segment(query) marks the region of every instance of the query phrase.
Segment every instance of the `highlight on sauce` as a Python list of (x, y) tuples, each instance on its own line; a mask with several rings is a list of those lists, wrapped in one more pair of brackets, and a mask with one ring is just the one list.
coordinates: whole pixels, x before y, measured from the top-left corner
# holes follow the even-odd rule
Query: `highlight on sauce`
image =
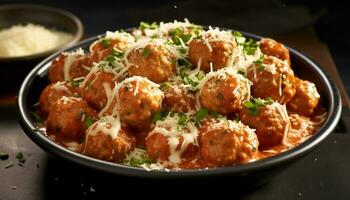
[(73, 151), (102, 160), (144, 168), (148, 170), (206, 168), (244, 164), (275, 155), (296, 146), (314, 134), (323, 123), (326, 113), (320, 103), (320, 96), (314, 83), (295, 77), (288, 49), (282, 44), (268, 37), (258, 41), (246, 38), (239, 32), (228, 31), (210, 27), (205, 29), (186, 20), (184, 22), (150, 23), (141, 22), (139, 27), (130, 32), (121, 31), (111, 32), (107, 31), (106, 35), (93, 42), (87, 53), (80, 49), (70, 52), (64, 52), (54, 59), (48, 72), (50, 83), (42, 92), (34, 115), (42, 121), (38, 125), (39, 130), (57, 143)]

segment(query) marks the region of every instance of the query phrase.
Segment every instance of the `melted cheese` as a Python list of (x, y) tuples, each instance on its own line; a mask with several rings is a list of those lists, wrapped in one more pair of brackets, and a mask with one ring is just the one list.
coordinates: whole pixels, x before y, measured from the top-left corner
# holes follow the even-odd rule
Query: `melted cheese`
[(77, 59), (79, 57), (84, 55), (84, 51), (80, 48), (75, 51), (76, 52), (66, 53), (66, 52), (62, 54), (66, 56), (64, 60), (64, 68), (63, 66), (64, 79), (65, 81), (69, 81), (71, 80), (70, 73), (70, 69), (73, 64)]

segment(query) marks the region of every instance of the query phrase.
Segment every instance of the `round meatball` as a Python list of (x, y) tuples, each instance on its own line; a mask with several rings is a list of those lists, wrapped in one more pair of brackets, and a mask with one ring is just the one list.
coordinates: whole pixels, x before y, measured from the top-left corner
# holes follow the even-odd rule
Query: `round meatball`
[(163, 89), (165, 96), (164, 100), (163, 105), (165, 108), (167, 110), (175, 112), (185, 112), (185, 113), (191, 110), (194, 110), (196, 106), (196, 100), (193, 94), (188, 91), (190, 90), (186, 89), (183, 85), (171, 85)]
[[(286, 138), (290, 127), (290, 123), (287, 112), (285, 107), (278, 103), (274, 102), (268, 105), (264, 105), (264, 103), (258, 103), (254, 102), (256, 107), (244, 107), (241, 111), (239, 116), (241, 121), (245, 124), (252, 128), (256, 129), (256, 133), (259, 140), (260, 148), (266, 148), (281, 144)], [(259, 99), (258, 101), (264, 101)]]
[(83, 52), (77, 51), (78, 52), (68, 53), (64, 52), (54, 60), (53, 61), (48, 73), (49, 80), (52, 82), (65, 81), (69, 81), (75, 78), (82, 77), (86, 76), (89, 72), (92, 65), (92, 63), (89, 56), (84, 56)]
[(107, 36), (95, 42), (90, 46), (90, 50), (92, 59), (94, 62), (98, 62), (104, 59), (113, 53), (113, 51), (124, 51), (130, 44), (134, 42), (135, 38), (128, 33), (124, 32), (117, 32), (113, 33), (111, 32), (107, 32)]
[(126, 79), (122, 82), (118, 92), (119, 106), (119, 110), (121, 121), (132, 127), (139, 129), (142, 129), (148, 126), (151, 122), (154, 113), (160, 111), (162, 106), (162, 103), (164, 95), (162, 91), (158, 87), (158, 85), (152, 82), (145, 78), (136, 76)]
[(158, 44), (154, 44), (150, 43), (143, 47), (134, 49), (127, 57), (127, 63), (130, 67), (128, 71), (130, 76), (140, 76), (145, 77), (154, 82), (159, 83), (167, 80), (171, 76), (175, 73), (175, 64), (176, 59), (174, 55), (162, 45)]
[(279, 59), (271, 56), (265, 56), (262, 64), (254, 64), (247, 69), (247, 78), (253, 82), (251, 89), (252, 95), (255, 97), (259, 97), (264, 99), (270, 97), (275, 100), (283, 104), (289, 102), (294, 95), (296, 91), (295, 86), (295, 78), (293, 70), (289, 67), (286, 63)]
[(89, 107), (86, 101), (80, 98), (74, 97), (69, 97), (63, 96), (55, 102), (52, 109), (49, 114), (47, 120), (47, 132), (57, 137), (69, 140), (78, 141), (80, 142), (85, 136), (85, 131), (93, 122), (97, 120), (97, 115), (96, 111)]
[(211, 111), (218, 112), (224, 114), (234, 113), (238, 111), (242, 105), (243, 102), (247, 101), (250, 97), (250, 84), (246, 78), (230, 69), (226, 68), (213, 73), (213, 76), (209, 75), (210, 78), (205, 82), (203, 86), (199, 92), (199, 99), (202, 106), (203, 107)]
[(89, 104), (89, 105), (98, 111), (105, 107), (108, 99), (106, 92), (107, 91), (105, 90), (110, 91), (114, 88), (116, 79), (116, 74), (114, 73), (110, 70), (105, 70), (104, 68), (100, 68), (96, 71), (91, 71), (89, 75), (86, 78), (80, 88), (80, 93), (84, 100), (85, 99)]
[(259, 143), (256, 135), (253, 129), (251, 129), (247, 126), (241, 123), (223, 119), (220, 121), (210, 120), (206, 123), (202, 124), (200, 135), (200, 150), (201, 158), (205, 161), (214, 165), (218, 166), (222, 166), (231, 165), (249, 162), (249, 161), (254, 159), (254, 154), (258, 149)]
[(233, 53), (237, 47), (231, 34), (229, 36), (225, 36), (213, 34), (206, 33), (200, 38), (196, 38), (192, 40), (189, 44), (188, 57), (191, 63), (195, 66), (200, 65), (200, 69), (206, 72), (211, 71), (211, 65), (214, 70), (220, 69), (226, 67), (230, 57)]
[(259, 45), (261, 50), (264, 54), (276, 57), (282, 60), (287, 62), (289, 66), (291, 66), (289, 50), (282, 44), (272, 39), (268, 38), (263, 38), (260, 42), (260, 44)]
[(118, 162), (125, 158), (126, 154), (132, 150), (135, 146), (136, 141), (135, 136), (130, 133), (126, 127), (120, 127), (119, 130), (115, 130), (115, 127), (113, 127), (113, 117), (108, 117), (98, 121), (93, 124), (87, 131), (85, 139), (83, 146), (83, 154), (99, 159), (114, 162)]
[(314, 83), (296, 78), (296, 92), (294, 96), (291, 100), (287, 105), (290, 110), (302, 115), (307, 116), (311, 116), (314, 112), (315, 108), (317, 107), (319, 102), (320, 96)]
[(169, 116), (163, 121), (157, 121), (155, 128), (150, 132), (146, 138), (145, 142), (145, 146), (147, 153), (149, 157), (155, 160), (164, 161), (169, 161), (170, 163), (177, 164), (181, 163), (184, 160), (190, 160), (194, 158), (197, 154), (198, 150), (198, 140), (197, 142), (198, 133), (197, 129), (194, 124), (190, 122), (186, 124), (181, 126), (182, 129), (180, 130), (173, 124), (177, 124), (179, 120), (179, 115), (175, 114), (173, 116)]
[(70, 83), (66, 82), (55, 82), (57, 83), (52, 83), (45, 88), (42, 92), (39, 99), (39, 110), (38, 110), (41, 117), (46, 118), (53, 107), (57, 100), (64, 96), (68, 97), (73, 95), (75, 91), (74, 90)]

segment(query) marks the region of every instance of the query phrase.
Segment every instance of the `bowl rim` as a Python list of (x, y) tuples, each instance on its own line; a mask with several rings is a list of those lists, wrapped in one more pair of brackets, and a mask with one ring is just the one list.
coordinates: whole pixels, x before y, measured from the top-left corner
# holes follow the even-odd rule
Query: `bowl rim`
[[(41, 133), (35, 131), (35, 127), (31, 120), (26, 104), (28, 90), (36, 76), (43, 76), (48, 67), (43, 68), (61, 52), (55, 53), (38, 64), (27, 76), (24, 80), (19, 90), (17, 98), (17, 104), (19, 117), (19, 121), (24, 131), (35, 143), (46, 151), (54, 155), (57, 155), (75, 163), (99, 170), (115, 174), (144, 178), (160, 178), (164, 179), (175, 178), (184, 178), (207, 177), (227, 175), (245, 175), (254, 172), (259, 171), (278, 166), (303, 156), (318, 146), (335, 128), (340, 118), (341, 112), (341, 98), (338, 90), (335, 84), (332, 80), (320, 67), (320, 66), (301, 53), (285, 45), (289, 49), (290, 53), (306, 62), (313, 72), (318, 74), (324, 83), (326, 88), (327, 97), (329, 100), (329, 111), (322, 127), (312, 136), (297, 146), (293, 148), (274, 156), (242, 165), (231, 166), (203, 169), (167, 170), (154, 170), (148, 171), (142, 168), (128, 166), (101, 160), (90, 157), (71, 151), (64, 147), (57, 144)], [(62, 51), (68, 51), (76, 49), (93, 41), (104, 35), (102, 34), (86, 39), (71, 47), (63, 49)], [(247, 32), (240, 31), (244, 36), (258, 40), (264, 37)], [(237, 31), (234, 29), (221, 28), (225, 30)]]
[(26, 9), (31, 10), (29, 9), (43, 10), (51, 12), (56, 13), (69, 19), (74, 23), (77, 28), (77, 32), (73, 34), (73, 38), (71, 39), (67, 42), (63, 44), (52, 49), (37, 53), (28, 55), (20, 56), (4, 57), (0, 57), (0, 62), (6, 62), (24, 60), (30, 60), (38, 58), (47, 56), (63, 48), (68, 48), (74, 45), (78, 42), (83, 38), (84, 31), (84, 27), (81, 21), (77, 16), (70, 12), (69, 11), (58, 8), (45, 5), (37, 4), (3, 4), (5, 5), (0, 5), (0, 13), (2, 10), (19, 9)]

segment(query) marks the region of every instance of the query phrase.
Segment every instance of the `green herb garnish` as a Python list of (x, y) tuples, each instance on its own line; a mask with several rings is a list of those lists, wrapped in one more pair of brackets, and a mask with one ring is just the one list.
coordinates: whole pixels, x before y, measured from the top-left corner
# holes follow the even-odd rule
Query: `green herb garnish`
[(9, 158), (9, 154), (0, 152), (0, 160), (7, 160)]
[(35, 122), (40, 123), (43, 121), (39, 114), (35, 111), (34, 113), (34, 111), (30, 111), (30, 114), (34, 117), (35, 121)]
[(155, 22), (150, 23), (141, 21), (139, 27), (140, 30), (151, 29), (155, 29), (159, 27), (157, 23)]
[(201, 109), (198, 110), (195, 115), (195, 119), (197, 123), (201, 122), (202, 118), (203, 119), (208, 115), (209, 111), (206, 109), (201, 108)]
[(254, 61), (253, 63), (257, 65), (258, 65), (258, 70), (262, 71), (266, 68), (265, 67), (263, 64), (264, 59), (264, 55), (261, 55), (258, 60)]
[(101, 41), (101, 43), (104, 48), (108, 48), (110, 44), (110, 43), (109, 39), (105, 38), (104, 37)]
[(153, 123), (155, 123), (159, 120), (162, 121), (169, 115), (169, 111), (160, 111), (162, 112), (158, 112), (154, 113), (152, 120)]
[(248, 101), (243, 104), (248, 110), (250, 115), (257, 116), (259, 114), (258, 111), (259, 108), (264, 106), (269, 105), (273, 103), (273, 99), (270, 97), (266, 99), (267, 100), (252, 98), (252, 99)]
[(179, 113), (179, 117), (178, 124), (181, 125), (185, 125), (188, 119), (186, 115), (183, 113)]
[(85, 127), (88, 128), (94, 123), (94, 119), (90, 116), (87, 116), (86, 114), (84, 121)]
[(246, 54), (249, 55), (254, 55), (258, 47), (258, 46), (257, 42), (252, 39), (247, 40), (249, 41), (243, 43), (243, 47)]
[(146, 58), (150, 55), (151, 51), (147, 46), (143, 51), (143, 57)]
[(16, 154), (16, 158), (20, 163), (24, 163), (26, 160), (23, 154), (21, 153), (23, 152), (20, 152)]

